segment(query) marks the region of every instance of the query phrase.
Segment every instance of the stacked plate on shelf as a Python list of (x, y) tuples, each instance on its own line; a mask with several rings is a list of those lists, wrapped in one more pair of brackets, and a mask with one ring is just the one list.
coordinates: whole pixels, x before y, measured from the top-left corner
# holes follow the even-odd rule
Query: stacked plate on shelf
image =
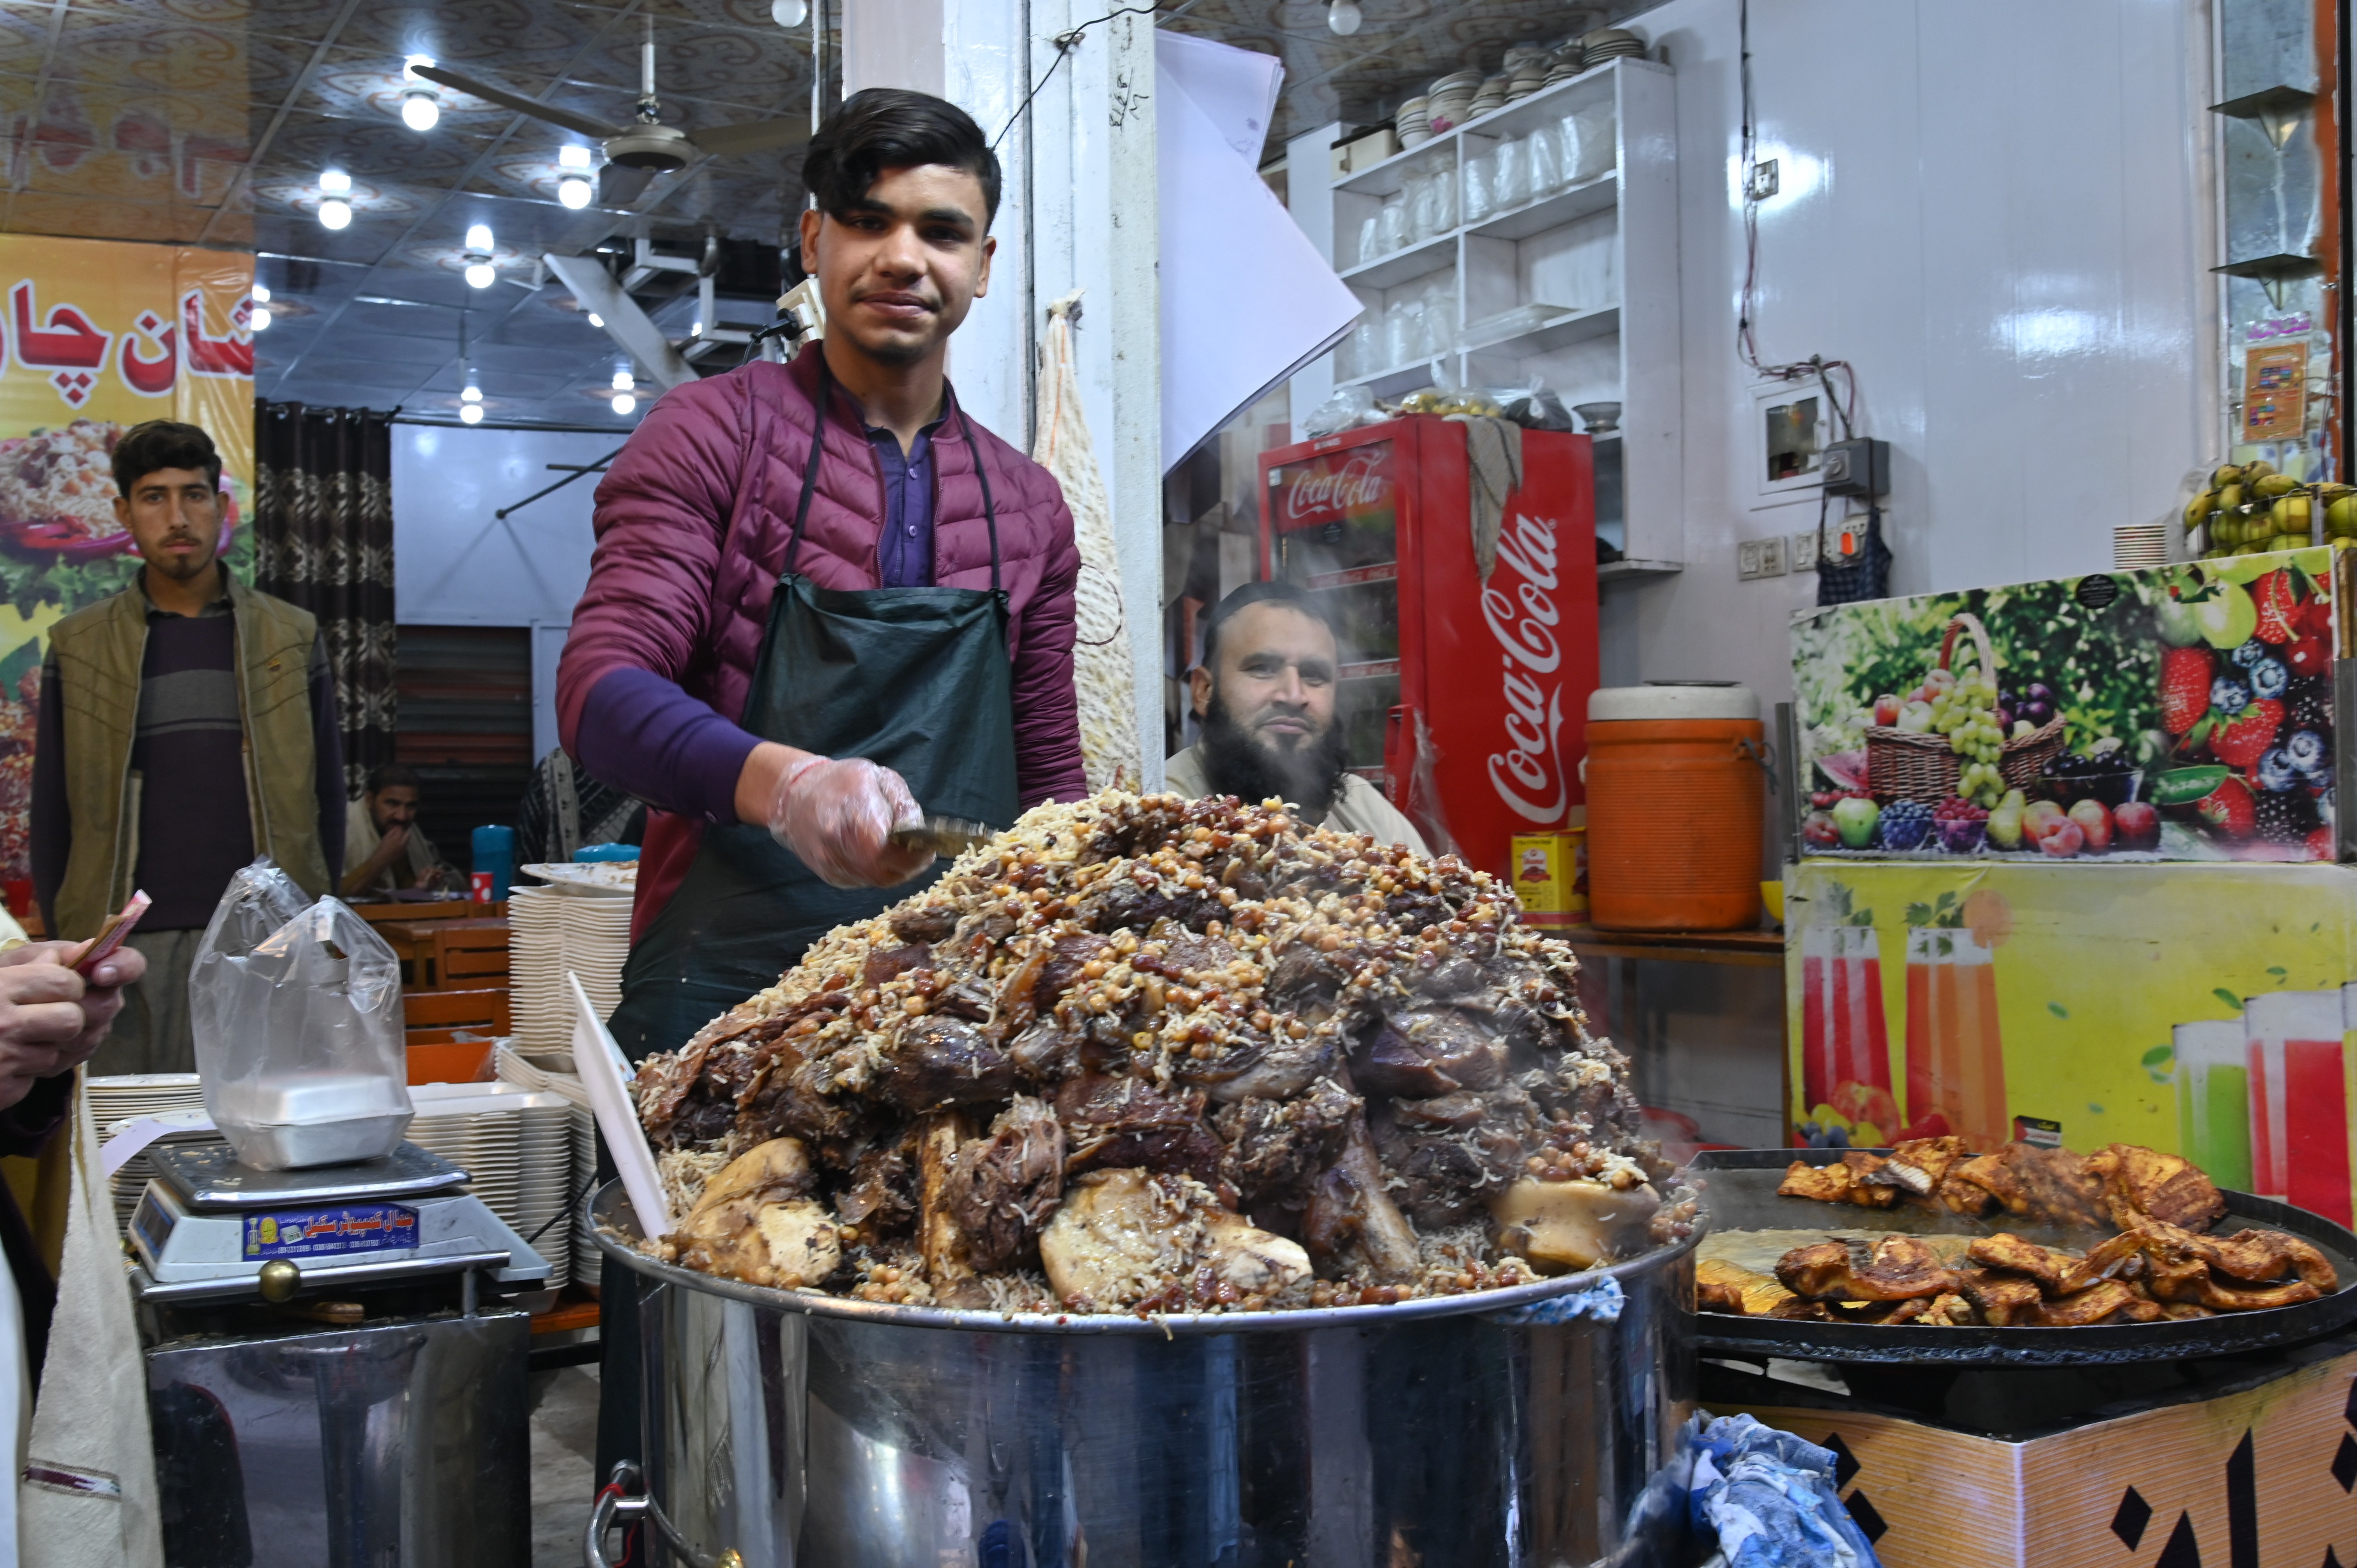
[(572, 1231), (571, 1254), (573, 1279), (594, 1290), (600, 1279), (601, 1258), (587, 1223), (581, 1218), (581, 1197), (588, 1189), (597, 1166), (597, 1139), (595, 1120), (585, 1086), (570, 1068), (570, 1053), (547, 1053), (534, 1058), (503, 1045), (494, 1054), (500, 1081), (562, 1096), (571, 1108), (571, 1176), (567, 1197), (575, 1210), (565, 1225)]
[(1514, 102), (1539, 90), (1547, 81), (1552, 59), (1552, 53), (1545, 46), (1533, 44), (1512, 46), (1505, 52), (1504, 71), (1509, 80), (1507, 102)]
[(1646, 50), (1645, 41), (1639, 34), (1626, 29), (1611, 28), (1590, 33), (1579, 40), (1587, 66), (1594, 66), (1612, 59), (1642, 57)]
[(1579, 39), (1574, 38), (1555, 46), (1543, 85), (1551, 86), (1577, 75), (1586, 68), (1585, 51)]
[(1415, 96), (1403, 101), (1394, 116), (1394, 130), (1403, 149), (1411, 148), (1428, 141), (1433, 134), (1429, 115), (1429, 99), (1424, 96)]
[[(91, 1077), (85, 1082), (102, 1148), (125, 1123), (145, 1118), (201, 1117), (205, 1112), (198, 1074), (179, 1073)], [(122, 1166), (112, 1179), (112, 1194), (119, 1229), (126, 1229), (145, 1184), (156, 1173), (150, 1155), (145, 1149)], [(223, 1142), (221, 1135), (207, 1127), (168, 1133), (150, 1144)]]
[(501, 1083), (413, 1085), (411, 1093), (416, 1113), (407, 1131), (408, 1141), (454, 1162), (468, 1171), (468, 1189), (539, 1252), (552, 1266), (547, 1288), (559, 1288), (569, 1280), (575, 1228), (561, 1216), (576, 1180), (572, 1103), (561, 1094)]
[(1427, 90), (1428, 127), (1437, 135), (1463, 123), (1470, 117), (1470, 106), (1482, 82), (1482, 74), (1477, 68), (1458, 71), (1436, 80)]
[(566, 882), (542, 888), (514, 888), (510, 899), (511, 1027), (518, 1046), (533, 1051), (570, 1046), (574, 1021), (572, 996), (565, 975), (576, 974), (600, 1018), (609, 1016), (619, 1002), (621, 972), (628, 953), (632, 897), (623, 889), (587, 883)]
[(1508, 101), (1511, 77), (1502, 72), (1482, 81), (1470, 102), (1468, 110), (1468, 119), (1477, 119), (1503, 106)]

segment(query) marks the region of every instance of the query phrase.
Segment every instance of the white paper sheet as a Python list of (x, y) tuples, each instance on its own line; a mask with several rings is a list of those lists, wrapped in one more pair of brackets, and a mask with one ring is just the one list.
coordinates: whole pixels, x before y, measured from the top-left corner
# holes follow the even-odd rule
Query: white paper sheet
[(1256, 111), (1265, 128), (1281, 69), (1266, 56), (1168, 33), (1157, 35), (1157, 133), (1163, 466), (1168, 472), (1234, 415), (1342, 339), (1363, 309), (1356, 295), (1341, 282), (1257, 173), (1258, 137), (1248, 128)]
[(659, 1238), (676, 1229), (651, 1155), (626, 1085), (632, 1073), (627, 1060), (591, 1004), (576, 975), (568, 970), (565, 976), (576, 1006), (573, 1046), (575, 1059), (598, 1125), (645, 1234)]

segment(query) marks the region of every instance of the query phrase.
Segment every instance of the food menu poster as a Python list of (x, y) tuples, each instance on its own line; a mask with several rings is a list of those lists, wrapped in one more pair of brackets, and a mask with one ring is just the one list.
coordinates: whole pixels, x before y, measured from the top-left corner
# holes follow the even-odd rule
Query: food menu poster
[(1824, 607), (1795, 616), (1792, 640), (1805, 805), (1803, 853), (1849, 858), (2323, 862), (2335, 857), (2332, 553), (2316, 547)]
[(1909, 862), (1849, 864), (1807, 860), (1786, 874), (1787, 995), (1792, 1092), (1788, 1122), (1794, 1144), (1869, 1147), (1912, 1136), (1960, 1134), (1983, 1150), (2017, 1139), (2088, 1153), (2117, 1141), (2185, 1154), (2223, 1187), (2286, 1199), (2348, 1226), (2352, 1217), (2352, 1082), (2357, 1071), (2357, 875), (2332, 865), (1936, 865)]
[(233, 571), (249, 567), (254, 441), (251, 256), (210, 250), (0, 234), (0, 880), (28, 877), (27, 830), (40, 666), (48, 630), (62, 617), (127, 586), (140, 563), (113, 516), (113, 448), (124, 431), (147, 419), (168, 418), (197, 424), (211, 435), (223, 459), (231, 518), (228, 544)]

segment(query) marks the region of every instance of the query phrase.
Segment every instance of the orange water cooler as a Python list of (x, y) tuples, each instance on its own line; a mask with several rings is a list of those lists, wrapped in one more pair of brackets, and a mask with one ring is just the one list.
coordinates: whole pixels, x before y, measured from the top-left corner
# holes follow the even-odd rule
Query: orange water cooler
[(1765, 744), (1757, 693), (1730, 682), (1652, 682), (1639, 687), (1597, 689), (1588, 701), (1585, 764), (1591, 924), (1598, 929), (1707, 931), (1754, 929), (1762, 916), (1760, 880), (1767, 776)]

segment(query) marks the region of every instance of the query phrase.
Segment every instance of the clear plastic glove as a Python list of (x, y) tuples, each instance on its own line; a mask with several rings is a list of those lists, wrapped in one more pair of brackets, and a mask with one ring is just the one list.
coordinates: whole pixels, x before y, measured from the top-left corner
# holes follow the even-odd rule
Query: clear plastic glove
[(799, 764), (783, 775), (767, 822), (772, 835), (829, 885), (839, 887), (897, 886), (921, 872), (935, 857), (931, 848), (904, 848), (890, 842), (896, 824), (922, 821), (920, 810), (899, 775), (864, 758), (838, 759), (813, 757)]

